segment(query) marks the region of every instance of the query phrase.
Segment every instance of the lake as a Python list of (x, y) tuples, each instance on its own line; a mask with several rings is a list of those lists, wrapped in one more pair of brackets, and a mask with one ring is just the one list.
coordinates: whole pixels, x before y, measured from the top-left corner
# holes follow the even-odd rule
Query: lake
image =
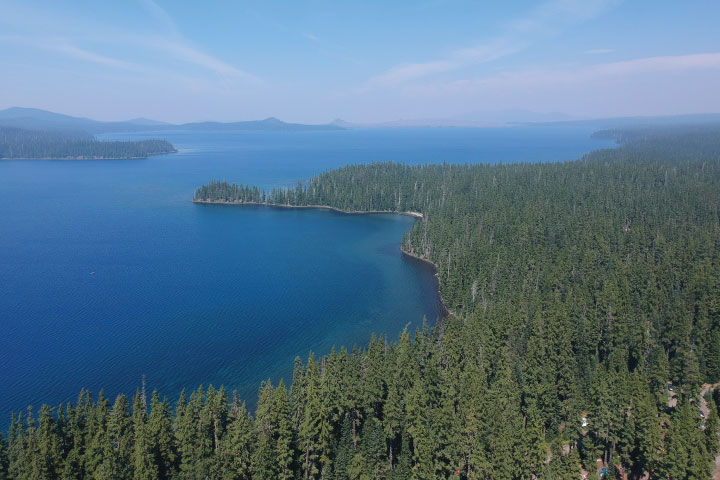
[(409, 323), (414, 331), (425, 316), (432, 325), (440, 313), (435, 280), (429, 267), (400, 255), (400, 237), (416, 220), (400, 215), (345, 215), (325, 210), (284, 209), (256, 206), (201, 205), (190, 203), (195, 187), (214, 179), (268, 187), (293, 184), (321, 171), (351, 163), (391, 161), (413, 163), (540, 162), (572, 160), (593, 149), (610, 146), (612, 142), (589, 139), (591, 129), (575, 127), (521, 127), (483, 129), (380, 129), (306, 132), (204, 132), (174, 131), (104, 135), (105, 139), (168, 138), (180, 153), (137, 160), (73, 161), (1, 161), (0, 171), (0, 420), (28, 406), (74, 400), (82, 387), (114, 397), (119, 393), (132, 394), (146, 374), (148, 386), (175, 402), (182, 388), (223, 384), (254, 405), (259, 382), (268, 378), (290, 382), (294, 356), (306, 359), (309, 351), (325, 355), (333, 345), (366, 345), (373, 331), (394, 338)]

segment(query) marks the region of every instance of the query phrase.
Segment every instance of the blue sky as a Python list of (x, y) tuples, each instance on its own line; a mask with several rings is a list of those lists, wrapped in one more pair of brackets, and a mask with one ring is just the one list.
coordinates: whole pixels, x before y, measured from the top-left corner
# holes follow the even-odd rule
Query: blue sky
[(683, 2), (660, 0), (579, 0), (515, 1), (443, 0), (188, 1), (170, 0), (76, 1), (0, 0), (0, 108), (22, 105), (106, 120), (141, 116), (174, 122), (204, 120), (245, 120), (276, 116), (285, 120), (323, 123), (339, 117), (352, 121), (379, 121), (403, 118), (491, 118), (496, 111), (521, 110), (562, 113), (583, 117), (720, 112), (720, 1)]

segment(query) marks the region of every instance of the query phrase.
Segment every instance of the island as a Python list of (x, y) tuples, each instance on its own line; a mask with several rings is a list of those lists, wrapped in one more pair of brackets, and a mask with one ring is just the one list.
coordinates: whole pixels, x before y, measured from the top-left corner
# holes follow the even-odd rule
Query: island
[(81, 131), (59, 130), (35, 130), (0, 126), (0, 159), (54, 159), (77, 160), (128, 159), (145, 158), (152, 155), (168, 154), (177, 152), (173, 145), (165, 140), (152, 139), (136, 141), (100, 141), (93, 136)]

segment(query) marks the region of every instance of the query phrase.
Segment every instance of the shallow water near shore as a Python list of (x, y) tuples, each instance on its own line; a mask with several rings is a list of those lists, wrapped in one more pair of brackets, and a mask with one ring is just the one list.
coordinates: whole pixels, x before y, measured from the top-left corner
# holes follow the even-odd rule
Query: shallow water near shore
[(107, 135), (103, 138), (167, 138), (180, 150), (177, 154), (134, 160), (70, 161), (2, 161), (0, 169), (0, 425), (5, 425), (11, 411), (24, 410), (27, 405), (74, 400), (82, 387), (113, 397), (120, 393), (132, 394), (145, 374), (148, 385), (175, 402), (180, 390), (204, 384), (225, 385), (253, 405), (260, 380), (290, 381), (294, 356), (306, 359), (310, 350), (323, 355), (334, 345), (366, 345), (372, 331), (394, 338), (409, 322), (413, 330), (426, 316), (432, 325), (441, 311), (432, 269), (402, 256), (399, 247), (402, 235), (416, 219), (393, 214), (345, 215), (327, 210), (192, 204), (193, 188), (214, 178), (264, 187), (291, 185), (318, 172), (350, 163), (391, 160), (411, 163), (548, 161), (571, 160), (592, 149), (609, 146), (611, 142), (590, 140), (588, 128), (520, 128), (516, 129), (402, 129), (311, 132), (165, 132)]

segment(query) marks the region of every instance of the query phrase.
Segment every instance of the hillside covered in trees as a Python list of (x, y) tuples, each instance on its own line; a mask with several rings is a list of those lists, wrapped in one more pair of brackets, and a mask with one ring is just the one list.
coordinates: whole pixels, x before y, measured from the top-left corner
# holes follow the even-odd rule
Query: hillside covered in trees
[(709, 479), (720, 447), (719, 392), (710, 385), (720, 381), (720, 149), (714, 147), (720, 132), (710, 128), (704, 132), (667, 131), (614, 149), (594, 152), (575, 162), (543, 164), (413, 166), (389, 163), (350, 166), (326, 172), (297, 187), (263, 192), (253, 187), (213, 182), (196, 190), (195, 201), (331, 206), (343, 210), (417, 211), (424, 213), (402, 240), (403, 250), (433, 262), (438, 268), (441, 293), (452, 314), (433, 327), (401, 334), (398, 340), (372, 337), (367, 348), (339, 349), (303, 362), (297, 358), (292, 385), (263, 383), (252, 415), (237, 396), (211, 386), (183, 394), (175, 404), (139, 389), (132, 400), (121, 394), (112, 406), (107, 398), (82, 391), (77, 403), (18, 413), (0, 447), (0, 475), (12, 478), (423, 479), (560, 479), (597, 478), (603, 467), (610, 478)]
[(113, 159), (144, 158), (148, 156), (176, 152), (172, 144), (164, 140), (118, 141), (99, 141), (87, 133), (63, 130), (50, 130), (42, 131), (0, 126), (0, 159)]

